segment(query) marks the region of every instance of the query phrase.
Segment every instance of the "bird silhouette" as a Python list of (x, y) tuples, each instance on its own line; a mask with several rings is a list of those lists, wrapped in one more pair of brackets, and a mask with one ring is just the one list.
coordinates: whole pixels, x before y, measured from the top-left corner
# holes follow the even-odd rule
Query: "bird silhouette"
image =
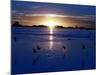
[(82, 49), (85, 49), (87, 47), (84, 45), (82, 45)]
[(37, 49), (40, 50), (41, 49), (39, 45), (37, 45)]
[(39, 54), (36, 58), (36, 59), (33, 60), (33, 64), (37, 64), (35, 63), (39, 60), (40, 56)]
[(34, 47), (33, 49), (33, 53), (37, 53), (36, 49)]
[[(81, 66), (81, 70), (84, 70), (85, 66), (85, 57), (84, 56), (85, 52), (83, 50), (82, 61)], [(86, 46), (84, 45), (82, 45), (82, 49), (86, 49)]]
[(62, 57), (64, 59), (66, 57), (66, 53), (64, 53)]
[(16, 39), (18, 38), (14, 37), (13, 36), (15, 43), (16, 41)]
[(35, 60), (37, 59), (33, 60), (33, 64), (36, 64), (37, 60)]
[(68, 40), (71, 40), (69, 37)]
[(65, 50), (66, 48), (63, 44), (62, 48)]
[(63, 53), (63, 58), (67, 57), (66, 56), (66, 47), (64, 45), (62, 46), (63, 50), (64, 54)]

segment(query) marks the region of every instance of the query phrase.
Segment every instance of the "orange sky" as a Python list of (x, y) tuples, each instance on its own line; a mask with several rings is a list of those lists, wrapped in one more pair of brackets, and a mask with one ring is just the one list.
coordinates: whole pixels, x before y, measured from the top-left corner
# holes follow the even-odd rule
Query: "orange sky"
[[(49, 23), (51, 21), (55, 22), (56, 25), (64, 26), (65, 27), (80, 26), (84, 26), (91, 27), (92, 23), (94, 27), (94, 23), (88, 21), (85, 19), (90, 19), (90, 15), (89, 17), (87, 16), (81, 16), (83, 17), (77, 16), (69, 16), (59, 15), (51, 14), (53, 15), (49, 14), (43, 15), (38, 14), (34, 15), (35, 14), (31, 15), (28, 15), (24, 16), (26, 15), (21, 16), (17, 15), (15, 16), (14, 14), (14, 17), (12, 19), (13, 22), (18, 21), (22, 24), (25, 25), (30, 25), (28, 26), (37, 25), (46, 25), (48, 21)], [(93, 17), (92, 15), (91, 18)], [(50, 15), (52, 16), (49, 16)]]
[(13, 1), (12, 4), (12, 12), (11, 10), (12, 16), (12, 23), (15, 23), (13, 22), (18, 21), (20, 24), (29, 26), (36, 25), (46, 25), (51, 24), (58, 25), (66, 27), (74, 27), (76, 26), (81, 27), (79, 26), (84, 27), (94, 28), (95, 26), (95, 20), (96, 12), (95, 14), (96, 7), (94, 6), (87, 6), (79, 5), (63, 4), (47, 3), (31, 2), (15, 1)]

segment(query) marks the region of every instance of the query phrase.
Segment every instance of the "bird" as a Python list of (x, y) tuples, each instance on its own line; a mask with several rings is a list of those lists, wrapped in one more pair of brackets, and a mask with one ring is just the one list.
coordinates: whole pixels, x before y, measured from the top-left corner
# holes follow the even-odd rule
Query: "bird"
[(36, 49), (34, 47), (33, 49), (33, 53), (37, 53)]
[(65, 50), (66, 48), (63, 44), (62, 48)]
[(62, 48), (63, 48), (64, 55), (63, 53), (63, 58), (67, 57), (66, 56), (66, 51), (67, 53), (66, 48), (63, 44)]
[(35, 63), (39, 60), (40, 56), (39, 54), (36, 58), (36, 59), (33, 60), (33, 64), (37, 64)]
[(64, 53), (62, 57), (64, 59), (66, 57), (66, 53)]
[(15, 43), (16, 41), (16, 39), (18, 38), (14, 37)]
[(38, 46), (40, 45), (37, 45), (37, 49), (39, 50), (42, 49)]
[(68, 40), (71, 40), (69, 37)]
[(85, 49), (87, 47), (84, 45), (82, 45), (82, 49)]
[(36, 58), (34, 61), (33, 59), (33, 64), (37, 63), (36, 62)]

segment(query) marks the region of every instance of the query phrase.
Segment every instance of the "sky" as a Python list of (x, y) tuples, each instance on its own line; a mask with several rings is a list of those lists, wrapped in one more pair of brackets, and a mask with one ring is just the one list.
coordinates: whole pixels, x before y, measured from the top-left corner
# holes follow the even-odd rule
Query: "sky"
[(95, 23), (96, 11), (95, 13), (96, 7), (94, 6), (82, 5), (78, 5), (64, 4), (48, 3), (33, 2), (17, 1), (12, 1), (11, 9), (12, 19), (12, 23), (15, 23), (13, 22), (18, 21), (20, 24), (25, 25), (31, 26), (34, 25), (44, 25), (53, 24), (62, 26), (67, 27), (71, 27), (78, 26), (93, 28), (95, 27)]

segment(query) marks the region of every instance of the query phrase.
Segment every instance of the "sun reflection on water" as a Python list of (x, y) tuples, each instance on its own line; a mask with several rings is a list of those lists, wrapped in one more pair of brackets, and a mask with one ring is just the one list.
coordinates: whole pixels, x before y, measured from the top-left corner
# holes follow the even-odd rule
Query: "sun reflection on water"
[(53, 28), (50, 28), (50, 35), (54, 34), (53, 33)]
[(49, 44), (50, 42), (49, 47), (51, 50), (53, 47), (53, 36), (51, 34), (49, 38), (50, 39)]
[(52, 49), (53, 47), (53, 28), (50, 28), (50, 32), (49, 41), (49, 48)]

